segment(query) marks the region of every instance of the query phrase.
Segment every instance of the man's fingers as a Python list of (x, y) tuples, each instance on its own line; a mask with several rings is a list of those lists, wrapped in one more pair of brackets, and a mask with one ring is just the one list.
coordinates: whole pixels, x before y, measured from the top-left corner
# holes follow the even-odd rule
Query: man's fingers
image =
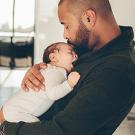
[[(34, 88), (40, 89), (44, 89), (45, 85), (44, 87), (43, 81), (42, 83), (38, 78), (37, 80), (37, 76), (36, 76), (32, 75), (34, 76), (29, 77), (29, 81), (33, 82), (31, 83), (34, 84)], [(27, 82), (26, 81), (26, 83), (27, 83)], [(32, 88), (33, 88), (33, 87), (32, 86)]]
[[(33, 77), (34, 75), (36, 79), (37, 78), (42, 84), (45, 80), (40, 71), (35, 69), (33, 69), (34, 70), (31, 70), (32, 75), (33, 73)], [(30, 78), (30, 77), (29, 76), (29, 78)]]
[(21, 86), (21, 88), (25, 91), (29, 91), (29, 88), (24, 84), (26, 83), (22, 83)]
[(40, 62), (42, 63), (36, 64), (32, 67), (35, 68), (39, 70), (42, 69), (46, 69), (47, 65), (46, 63)]
[(35, 91), (39, 91), (39, 88), (38, 90), (37, 86), (34, 85), (33, 82), (31, 82), (28, 78), (25, 82), (25, 84), (26, 84), (28, 88), (34, 89)]
[(25, 83), (25, 80), (27, 73), (26, 73), (21, 83), (21, 88), (26, 91), (29, 91), (29, 89)]
[(46, 69), (47, 68), (47, 64), (45, 63), (39, 63), (40, 69)]
[(44, 63), (39, 63), (41, 64), (36, 64), (27, 71), (22, 81), (21, 87), (26, 91), (30, 90), (28, 89), (30, 88), (36, 90), (36, 91), (42, 89), (43, 89), (44, 91), (45, 87), (43, 83), (45, 80), (40, 71), (42, 69), (47, 67), (48, 66)]

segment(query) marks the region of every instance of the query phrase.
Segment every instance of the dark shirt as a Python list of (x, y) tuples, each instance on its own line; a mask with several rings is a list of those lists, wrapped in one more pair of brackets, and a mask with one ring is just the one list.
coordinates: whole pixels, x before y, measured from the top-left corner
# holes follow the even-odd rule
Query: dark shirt
[(78, 61), (75, 64), (75, 70), (79, 72), (81, 76), (81, 78), (76, 86), (72, 92), (63, 98), (55, 102), (53, 106), (41, 117), (40, 116), (41, 121), (34, 123), (16, 123), (12, 123), (6, 122), (2, 125), (6, 126), (4, 127), (6, 135), (16, 135), (16, 131), (21, 135), (111, 135), (116, 129), (129, 112), (131, 109), (135, 100), (135, 55), (133, 37), (133, 31), (131, 27), (121, 27), (122, 34), (108, 43), (102, 48), (93, 52), (94, 51), (87, 51), (79, 57)]

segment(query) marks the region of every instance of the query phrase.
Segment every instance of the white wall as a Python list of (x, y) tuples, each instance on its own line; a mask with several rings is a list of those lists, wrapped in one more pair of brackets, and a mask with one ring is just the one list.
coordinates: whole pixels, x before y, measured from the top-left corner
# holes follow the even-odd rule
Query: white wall
[[(41, 62), (42, 61), (42, 57), (43, 51), (47, 45), (48, 46), (51, 42), (62, 41), (63, 39), (63, 28), (59, 23), (57, 16), (57, 4), (59, 0), (36, 0), (36, 32), (35, 37), (36, 35), (35, 46), (35, 63)], [(110, 2), (112, 6), (113, 11), (117, 21), (118, 21), (118, 24), (123, 25), (130, 25), (134, 27), (134, 31), (135, 29), (135, 14), (134, 16), (135, 10), (135, 0), (110, 0)]]
[(129, 25), (133, 27), (135, 32), (135, 0), (110, 0), (111, 5), (115, 16), (118, 23), (118, 24), (123, 25)]
[(43, 51), (45, 48), (46, 47), (50, 44), (57, 41), (64, 41), (62, 34), (63, 32), (63, 27), (64, 26), (60, 25), (57, 14), (57, 5), (59, 0), (36, 0), (36, 23), (35, 44), (35, 63), (41, 62), (42, 61), (42, 57)]

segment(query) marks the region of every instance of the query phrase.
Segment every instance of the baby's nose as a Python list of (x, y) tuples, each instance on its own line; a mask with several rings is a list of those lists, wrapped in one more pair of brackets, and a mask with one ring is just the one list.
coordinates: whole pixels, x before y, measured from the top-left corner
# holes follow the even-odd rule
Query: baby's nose
[(77, 60), (78, 58), (77, 54), (74, 54), (73, 57), (73, 62)]

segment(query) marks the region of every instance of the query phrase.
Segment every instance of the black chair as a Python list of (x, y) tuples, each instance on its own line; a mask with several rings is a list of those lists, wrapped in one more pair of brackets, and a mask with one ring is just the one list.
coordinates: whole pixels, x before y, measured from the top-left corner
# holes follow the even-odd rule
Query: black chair
[[(31, 40), (27, 41), (19, 41), (18, 43), (18, 41), (14, 43), (2, 41), (0, 41), (0, 66), (3, 67), (10, 67), (11, 69), (15, 68), (28, 67), (33, 65), (34, 55), (34, 39), (32, 36)], [(15, 37), (16, 39), (19, 37)]]

